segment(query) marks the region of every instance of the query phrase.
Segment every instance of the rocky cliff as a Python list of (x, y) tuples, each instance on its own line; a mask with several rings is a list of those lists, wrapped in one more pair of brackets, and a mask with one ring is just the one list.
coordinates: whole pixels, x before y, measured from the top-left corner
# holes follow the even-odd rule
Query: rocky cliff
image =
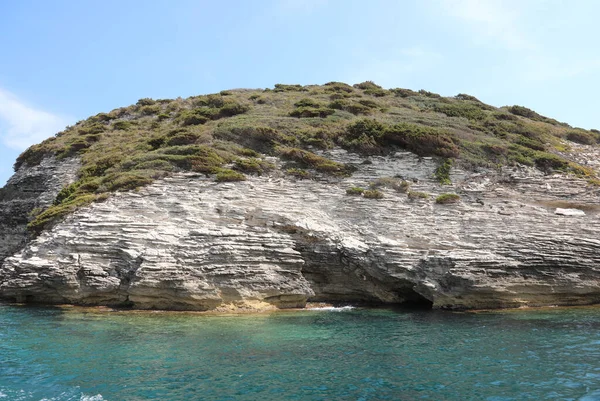
[[(441, 186), (431, 178), (437, 164), (404, 151), (388, 157), (370, 157), (367, 165), (359, 155), (337, 150), (329, 154), (334, 160), (359, 164), (354, 176), (334, 182), (330, 180), (297, 180), (274, 174), (234, 183), (217, 183), (201, 174), (179, 173), (135, 192), (118, 193), (107, 200), (82, 209), (22, 247), (22, 230), (4, 232), (2, 241), (12, 247), (0, 270), (0, 293), (2, 298), (17, 302), (70, 303), (85, 305), (128, 305), (138, 308), (209, 310), (228, 304), (240, 307), (271, 304), (280, 307), (302, 307), (308, 300), (387, 303), (413, 303), (444, 308), (490, 308), (523, 306), (592, 304), (600, 301), (600, 212), (599, 189), (582, 179), (563, 174), (545, 175), (534, 168), (516, 167), (485, 173), (454, 172), (452, 187)], [(411, 190), (432, 194), (431, 198), (412, 198), (393, 189), (383, 189), (382, 200), (346, 195), (345, 188), (367, 185), (379, 178), (400, 175), (412, 183)], [(48, 176), (59, 167), (50, 161), (33, 170), (19, 171), (9, 185), (15, 185), (19, 177)], [(456, 192), (462, 197), (457, 204), (436, 204), (433, 199), (440, 192)], [(3, 204), (4, 210), (16, 212), (5, 205), (22, 204), (24, 195), (32, 193), (24, 186), (24, 193)], [(39, 197), (24, 209), (30, 209), (53, 190), (41, 191), (37, 183)], [(60, 163), (63, 174), (74, 169), (76, 163)]]
[(98, 114), (25, 151), (17, 161), (15, 174), (0, 192), (0, 299), (8, 302), (118, 306), (145, 309), (206, 310), (233, 308), (302, 307), (309, 301), (412, 305), (457, 309), (591, 304), (600, 302), (600, 131), (573, 128), (519, 106), (495, 109), (466, 94), (447, 99), (426, 91), (386, 90), (369, 82), (353, 86), (332, 82), (323, 86), (278, 85), (274, 90), (242, 90), (186, 99), (164, 100), (141, 99), (137, 105)]

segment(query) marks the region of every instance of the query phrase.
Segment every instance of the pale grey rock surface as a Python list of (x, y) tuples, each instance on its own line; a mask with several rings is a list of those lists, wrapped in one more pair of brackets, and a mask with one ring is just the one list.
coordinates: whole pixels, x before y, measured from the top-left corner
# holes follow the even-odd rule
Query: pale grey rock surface
[[(144, 309), (210, 310), (227, 304), (239, 307), (270, 304), (281, 307), (302, 307), (307, 300), (390, 303), (410, 302), (445, 308), (488, 308), (547, 305), (574, 305), (600, 302), (600, 189), (574, 177), (559, 174), (548, 176), (532, 168), (506, 168), (500, 172), (483, 171), (475, 173), (453, 170), (453, 185), (442, 187), (431, 180), (436, 161), (401, 152), (392, 157), (369, 157), (370, 164), (362, 164), (366, 158), (336, 150), (329, 155), (336, 160), (355, 163), (360, 169), (348, 179), (294, 180), (279, 176), (252, 177), (246, 182), (220, 184), (197, 174), (177, 174), (135, 192), (116, 194), (106, 201), (83, 208), (6, 258), (0, 268), (0, 297), (13, 301), (112, 305), (127, 304)], [(383, 188), (385, 198), (377, 200), (345, 195), (345, 189), (355, 186), (365, 187), (376, 178), (398, 176), (413, 182), (411, 190), (431, 193), (431, 198), (412, 200), (406, 194)], [(461, 194), (461, 202), (451, 205), (435, 205), (435, 196), (447, 192)], [(556, 215), (556, 208), (585, 210), (585, 215)]]
[(60, 160), (53, 158), (46, 158), (37, 166), (22, 165), (9, 180), (5, 186), (0, 191), (0, 265), (3, 260), (23, 247), (27, 239), (26, 227), (29, 220), (30, 213), (36, 209), (42, 210), (52, 204), (58, 193), (62, 188), (75, 180), (80, 161), (75, 158), (71, 158)]

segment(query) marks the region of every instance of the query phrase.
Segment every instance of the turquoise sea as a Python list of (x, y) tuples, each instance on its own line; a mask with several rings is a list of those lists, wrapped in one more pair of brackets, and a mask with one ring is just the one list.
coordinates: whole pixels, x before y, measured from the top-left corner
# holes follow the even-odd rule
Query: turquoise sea
[(169, 313), (121, 313), (71, 309), (0, 306), (0, 401), (26, 400), (45, 401), (82, 400), (92, 401), (153, 400), (453, 400), (600, 400), (600, 308), (547, 309), (478, 313), (347, 308), (230, 316)]

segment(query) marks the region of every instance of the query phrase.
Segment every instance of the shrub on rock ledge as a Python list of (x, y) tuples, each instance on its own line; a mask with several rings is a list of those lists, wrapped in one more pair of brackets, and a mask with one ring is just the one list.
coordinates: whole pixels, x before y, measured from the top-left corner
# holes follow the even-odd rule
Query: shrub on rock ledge
[(449, 193), (445, 193), (440, 195), (436, 198), (435, 203), (440, 204), (451, 204), (458, 203), (460, 200), (460, 196), (456, 194)]
[(222, 169), (222, 170), (218, 172), (215, 178), (216, 182), (235, 182), (242, 181), (246, 180), (246, 176), (244, 174), (228, 169)]
[(364, 191), (363, 196), (368, 199), (382, 199), (384, 196), (382, 192), (376, 189), (371, 189), (373, 190), (368, 190)]
[(366, 191), (362, 188), (358, 187), (347, 188), (346, 193), (348, 195), (354, 195), (358, 196), (363, 194)]
[(430, 195), (424, 192), (414, 191), (409, 191), (407, 195), (409, 199), (413, 199), (411, 200), (418, 199), (428, 199)]

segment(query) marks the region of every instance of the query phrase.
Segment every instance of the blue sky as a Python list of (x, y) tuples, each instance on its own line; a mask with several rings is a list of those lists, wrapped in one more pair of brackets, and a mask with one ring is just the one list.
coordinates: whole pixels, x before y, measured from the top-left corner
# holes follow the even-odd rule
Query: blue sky
[(372, 80), (383, 86), (430, 90), (448, 96), (466, 92), (496, 106), (519, 104), (575, 126), (600, 129), (597, 95), (600, 91), (600, 48), (597, 24), (600, 2), (595, 0), (224, 0), (220, 1), (89, 0), (0, 1), (0, 185), (11, 175), (14, 159), (25, 148), (90, 115), (135, 103), (141, 97), (170, 98), (217, 92), (224, 89), (272, 87), (276, 83), (321, 84), (332, 80), (350, 83)]

